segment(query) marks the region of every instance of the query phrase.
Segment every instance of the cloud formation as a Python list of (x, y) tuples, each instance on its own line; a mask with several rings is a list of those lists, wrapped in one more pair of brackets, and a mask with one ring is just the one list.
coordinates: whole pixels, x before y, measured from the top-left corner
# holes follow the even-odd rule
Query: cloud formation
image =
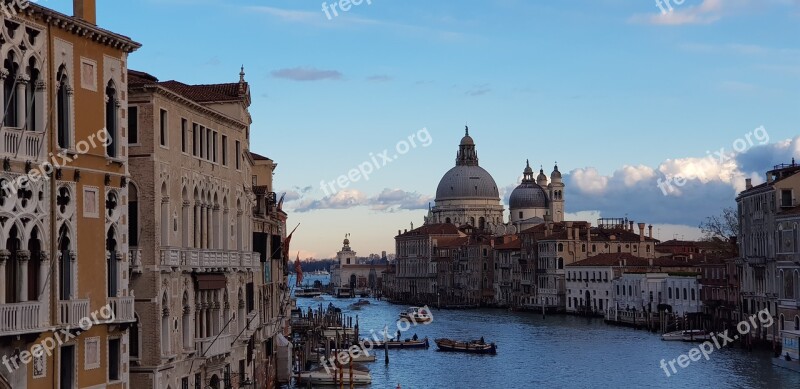
[(331, 80), (341, 80), (343, 76), (341, 72), (334, 70), (322, 70), (311, 67), (297, 67), (293, 68), (287, 68), (275, 70), (271, 72), (271, 75), (276, 78), (286, 79), (294, 81), (308, 81)]
[(433, 197), (424, 195), (414, 192), (409, 192), (399, 189), (395, 189), (385, 188), (382, 192), (374, 196), (368, 196), (364, 193), (358, 190), (342, 190), (330, 196), (325, 197), (321, 199), (306, 199), (301, 196), (300, 200), (294, 207), (294, 212), (309, 212), (314, 210), (329, 209), (348, 209), (358, 207), (368, 207), (373, 210), (384, 212), (395, 212), (403, 210), (413, 210), (426, 209), (429, 203), (433, 202)]

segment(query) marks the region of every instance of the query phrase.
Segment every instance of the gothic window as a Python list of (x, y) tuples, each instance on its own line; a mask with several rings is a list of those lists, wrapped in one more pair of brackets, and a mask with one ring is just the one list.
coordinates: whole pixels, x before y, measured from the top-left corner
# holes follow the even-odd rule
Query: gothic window
[(71, 138), (71, 130), (70, 125), (71, 121), (70, 106), (70, 88), (66, 67), (62, 65), (59, 70), (57, 78), (58, 86), (56, 101), (57, 110), (56, 114), (57, 130), (57, 143), (60, 148), (65, 149), (70, 148)]
[(106, 152), (109, 157), (116, 158), (118, 155), (119, 142), (118, 137), (118, 127), (117, 106), (118, 102), (117, 91), (112, 79), (108, 84), (106, 88), (106, 101), (105, 106), (107, 138), (106, 145)]

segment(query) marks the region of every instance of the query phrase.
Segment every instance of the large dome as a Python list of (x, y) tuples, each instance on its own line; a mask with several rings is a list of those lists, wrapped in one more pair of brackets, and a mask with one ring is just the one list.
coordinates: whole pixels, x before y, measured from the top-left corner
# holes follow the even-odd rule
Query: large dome
[(458, 199), (480, 199), (499, 200), (499, 193), (496, 183), (490, 174), (484, 169), (476, 165), (460, 165), (452, 168), (442, 178), (438, 186), (436, 194), (436, 201)]
[(548, 201), (547, 196), (543, 188), (534, 182), (523, 182), (516, 188), (512, 192), (509, 198), (509, 206), (511, 210), (531, 208), (548, 208)]

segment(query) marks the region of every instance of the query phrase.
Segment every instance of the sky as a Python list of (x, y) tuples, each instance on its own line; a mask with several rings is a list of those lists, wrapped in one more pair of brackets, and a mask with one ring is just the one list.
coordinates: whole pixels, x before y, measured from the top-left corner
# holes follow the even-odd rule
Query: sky
[[(143, 43), (143, 47), (129, 57), (129, 68), (191, 84), (236, 82), (242, 64), (252, 92), (251, 150), (276, 160), (275, 191), (285, 193), (290, 229), (300, 223), (291, 246), (302, 258), (334, 256), (347, 232), (358, 255), (393, 251), (396, 231), (421, 225), (441, 176), (453, 166), (458, 144), (468, 123), (482, 166), (494, 176), (504, 202), (520, 179), (526, 159), (549, 174), (556, 162), (564, 175), (567, 218), (594, 222), (599, 217), (624, 217), (654, 225), (658, 239), (699, 238), (698, 223), (732, 205), (747, 177), (759, 184), (770, 167), (800, 155), (800, 0), (660, 0), (596, 0), (550, 1), (516, 0), (404, 1), (372, 0), (349, 6), (314, 0), (138, 0), (134, 2), (98, 0), (98, 25)], [(40, 4), (71, 15), (71, 1), (41, 0)]]

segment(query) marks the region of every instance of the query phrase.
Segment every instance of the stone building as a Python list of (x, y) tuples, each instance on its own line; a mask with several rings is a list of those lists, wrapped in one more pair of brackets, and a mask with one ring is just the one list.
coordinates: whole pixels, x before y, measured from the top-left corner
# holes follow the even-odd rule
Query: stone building
[(776, 268), (778, 277), (778, 316), (776, 320), (782, 344), (782, 357), (788, 355), (793, 360), (786, 363), (794, 363), (794, 370), (800, 370), (800, 328), (800, 226), (800, 205), (791, 208), (787, 207), (776, 216), (777, 229), (776, 256)]
[[(75, 0), (73, 17), (31, 3), (3, 1), (10, 14), (4, 14), (0, 44), (0, 106), (4, 107), (0, 154), (5, 168), (0, 173), (2, 192), (0, 207), (0, 354), (14, 362), (0, 369), (0, 382), (14, 388), (93, 387), (124, 388), (129, 379), (127, 326), (133, 321), (133, 296), (127, 277), (130, 260), (128, 253), (128, 130), (125, 121), (127, 114), (127, 56), (141, 46), (129, 38), (98, 27), (94, 0)], [(81, 326), (75, 337), (45, 353), (31, 357), (32, 345), (54, 340), (54, 332)]]
[(374, 292), (382, 289), (382, 273), (385, 269), (385, 264), (376, 264), (374, 260), (366, 259), (358, 259), (356, 253), (350, 246), (349, 233), (343, 241), (342, 249), (336, 254), (336, 261), (331, 268), (331, 282), (336, 289), (336, 295), (355, 295)]
[(253, 379), (255, 366), (249, 352), (254, 334), (260, 326), (256, 296), (264, 282), (259, 254), (252, 247), (252, 217), (255, 206), (252, 175), (254, 162), (249, 152), (250, 92), (242, 69), (238, 82), (207, 85), (189, 85), (176, 81), (162, 81), (144, 72), (128, 71), (130, 167), (132, 179), (129, 184), (130, 242), (138, 260), (131, 269), (132, 288), (136, 291), (136, 324), (131, 330), (131, 386), (139, 388), (226, 387)]
[[(778, 239), (783, 239), (783, 232), (779, 233), (776, 217), (782, 212), (790, 210), (798, 205), (797, 197), (800, 190), (800, 165), (793, 163), (778, 165), (766, 173), (766, 181), (759, 185), (753, 186), (750, 179), (746, 179), (746, 189), (736, 197), (739, 219), (739, 234), (738, 241), (740, 258), (737, 262), (741, 284), (741, 311), (744, 316), (748, 316), (766, 308), (776, 318), (779, 312), (779, 292), (780, 282), (776, 252), (786, 249), (778, 247)], [(777, 326), (768, 329), (761, 327), (752, 331), (758, 339), (771, 340), (781, 337)]]
[(276, 197), (273, 185), (273, 176), (278, 164), (269, 158), (250, 152), (254, 164), (252, 185), (256, 198), (256, 205), (253, 211), (253, 250), (259, 253), (262, 270), (256, 277), (262, 277), (262, 284), (257, 296), (260, 325), (253, 337), (254, 365), (253, 388), (271, 387), (275, 382), (287, 382), (291, 371), (291, 349), (280, 346), (290, 343), (285, 339), (289, 336), (288, 320), (290, 316), (291, 306), (288, 284), (288, 270), (287, 253), (283, 245), (287, 233), (286, 229), (287, 215), (282, 209), (282, 204)]
[(453, 224), (447, 223), (427, 224), (415, 229), (399, 232), (395, 238), (396, 246), (395, 273), (392, 281), (393, 287), (387, 297), (400, 301), (415, 303), (426, 302), (432, 303), (436, 300), (438, 273), (435, 247), (439, 246), (438, 239), (458, 237), (466, 235)]

